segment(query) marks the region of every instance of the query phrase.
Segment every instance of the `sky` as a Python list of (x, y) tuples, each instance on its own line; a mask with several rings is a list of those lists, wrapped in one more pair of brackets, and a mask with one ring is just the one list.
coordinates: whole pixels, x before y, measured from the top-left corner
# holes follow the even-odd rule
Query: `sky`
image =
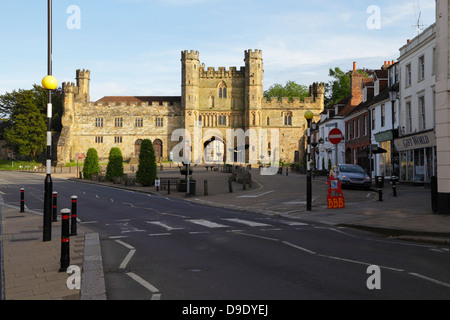
[[(60, 85), (64, 82), (75, 82), (76, 69), (89, 69), (91, 73), (90, 101), (96, 101), (105, 96), (181, 96), (181, 50), (199, 50), (201, 63), (208, 67), (244, 67), (244, 50), (262, 49), (264, 64), (264, 91), (274, 84), (284, 84), (289, 80), (308, 86), (315, 82), (329, 82), (328, 69), (338, 67), (345, 71), (351, 70), (355, 61), (358, 68), (379, 69), (384, 62), (399, 59), (399, 49), (419, 33), (416, 26), (420, 13), (420, 25), (424, 28), (435, 23), (435, 0), (345, 0), (174, 0), (55, 0), (52, 7), (53, 19), (53, 75)], [(47, 75), (47, 0), (2, 0), (0, 7), (0, 95), (20, 89), (30, 89)]]

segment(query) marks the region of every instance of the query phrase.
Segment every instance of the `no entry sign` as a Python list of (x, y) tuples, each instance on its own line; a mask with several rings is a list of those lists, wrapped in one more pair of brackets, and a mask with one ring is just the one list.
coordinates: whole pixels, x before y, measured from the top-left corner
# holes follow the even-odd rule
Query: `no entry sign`
[(330, 142), (331, 143), (336, 145), (340, 143), (341, 142), (343, 138), (343, 136), (342, 131), (336, 128), (332, 130), (331, 130), (328, 137)]

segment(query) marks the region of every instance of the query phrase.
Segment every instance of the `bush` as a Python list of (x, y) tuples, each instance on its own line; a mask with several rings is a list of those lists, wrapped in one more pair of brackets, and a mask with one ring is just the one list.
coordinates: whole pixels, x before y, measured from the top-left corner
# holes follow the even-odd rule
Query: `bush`
[(144, 187), (153, 186), (156, 178), (157, 180), (157, 168), (155, 154), (153, 144), (150, 140), (146, 139), (142, 141), (139, 157), (139, 165), (136, 174), (137, 181)]
[(97, 174), (101, 171), (100, 170), (98, 159), (98, 154), (95, 148), (90, 148), (87, 153), (86, 156), (84, 163), (83, 172), (83, 178), (86, 179), (91, 179), (92, 174)]
[(110, 181), (114, 180), (112, 179), (118, 177), (123, 177), (124, 173), (123, 163), (123, 159), (121, 151), (118, 147), (112, 147), (109, 154), (109, 159), (106, 171), (106, 180)]

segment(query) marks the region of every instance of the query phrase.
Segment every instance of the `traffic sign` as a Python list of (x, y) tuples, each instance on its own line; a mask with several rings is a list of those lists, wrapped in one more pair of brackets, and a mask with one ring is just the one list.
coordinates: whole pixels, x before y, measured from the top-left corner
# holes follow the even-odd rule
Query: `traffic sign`
[(331, 130), (328, 137), (330, 142), (331, 143), (336, 145), (340, 143), (341, 142), (343, 138), (343, 136), (342, 131), (336, 128), (332, 130)]

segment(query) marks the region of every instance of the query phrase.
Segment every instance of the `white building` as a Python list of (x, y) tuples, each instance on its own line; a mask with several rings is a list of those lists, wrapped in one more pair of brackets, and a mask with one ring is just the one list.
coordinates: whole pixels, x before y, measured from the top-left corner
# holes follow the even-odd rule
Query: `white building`
[(435, 80), (436, 66), (435, 62), (436, 42), (436, 24), (433, 24), (416, 37), (400, 48), (399, 66), (400, 70), (400, 82), (399, 137), (395, 141), (396, 148), (400, 155), (400, 181), (422, 183), (429, 183), (432, 176), (437, 175), (436, 139), (434, 130), (435, 122)]
[(328, 137), (331, 130), (338, 128), (344, 135), (345, 127), (344, 117), (339, 115), (339, 110), (345, 106), (345, 102), (343, 100), (342, 102), (322, 112), (320, 121), (318, 125), (318, 131), (319, 137), (318, 141), (318, 146), (319, 153), (315, 155), (316, 157), (316, 168), (319, 170), (329, 170), (333, 166), (340, 163), (345, 163), (345, 135), (340, 144), (335, 145), (330, 142)]

